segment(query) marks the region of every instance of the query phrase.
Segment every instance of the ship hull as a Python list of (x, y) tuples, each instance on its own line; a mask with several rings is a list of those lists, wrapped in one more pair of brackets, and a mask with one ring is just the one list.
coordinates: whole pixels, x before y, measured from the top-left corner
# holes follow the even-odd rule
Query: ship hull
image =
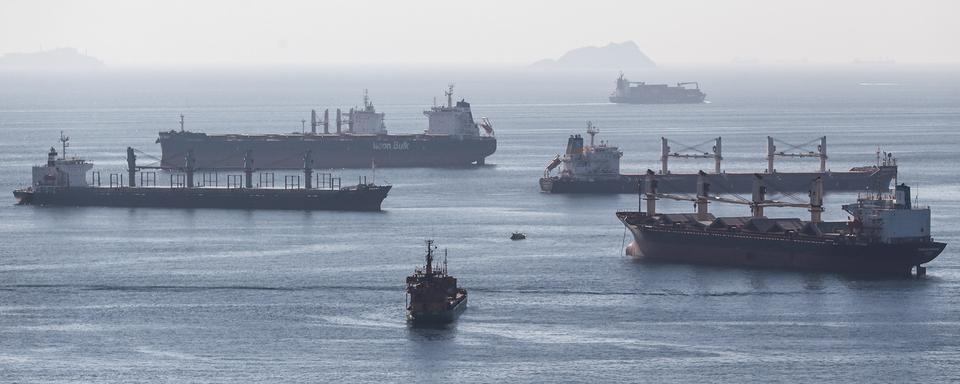
[(691, 93), (693, 92), (673, 95), (638, 95), (625, 97), (623, 96), (612, 96), (608, 98), (612, 103), (625, 104), (694, 104), (703, 103), (706, 95), (702, 93)]
[(780, 236), (733, 232), (679, 229), (675, 228), (630, 224), (626, 218), (630, 213), (618, 213), (618, 217), (634, 236), (634, 242), (630, 247), (632, 255), (645, 260), (701, 264), (825, 271), (869, 275), (909, 275), (912, 267), (931, 261), (943, 251), (945, 244), (936, 242), (923, 242), (892, 244), (879, 244), (837, 243), (821, 239), (788, 238)]
[[(804, 192), (809, 190), (811, 181), (817, 177), (822, 177), (824, 192), (865, 191), (889, 191), (891, 182), (898, 174), (895, 166), (885, 166), (864, 171), (828, 172), (807, 172), (763, 174), (763, 179), (770, 192)], [(551, 193), (585, 193), (608, 194), (637, 193), (644, 188), (641, 175), (620, 175), (620, 178), (589, 179), (554, 176), (540, 179), (541, 191)], [(709, 175), (711, 190), (717, 193), (747, 193), (752, 191), (755, 175), (751, 173), (724, 173), (719, 175), (713, 174)], [(656, 176), (658, 183), (658, 191), (662, 193), (697, 193), (698, 174), (670, 174)]]
[(162, 153), (161, 168), (178, 168), (183, 166), (186, 153), (192, 149), (196, 168), (242, 168), (245, 155), (249, 151), (254, 161), (254, 167), (261, 169), (299, 169), (303, 167), (303, 154), (310, 150), (314, 168), (418, 167), (452, 167), (484, 164), (486, 158), (496, 152), (497, 144), (496, 138), (447, 135), (335, 135), (331, 134), (309, 135), (267, 135), (257, 136), (235, 135), (208, 135), (200, 133), (163, 132), (157, 141), (161, 146)]
[(407, 309), (407, 320), (413, 323), (422, 324), (444, 324), (453, 322), (464, 312), (467, 306), (467, 297), (464, 297), (463, 299), (451, 308), (443, 310), (427, 310), (417, 311)]
[(380, 211), (382, 202), (386, 198), (391, 186), (361, 186), (355, 188), (335, 190), (273, 189), (182, 188), (145, 188), (129, 187), (113, 188), (91, 187), (82, 188), (60, 187), (41, 187), (35, 190), (22, 190), (14, 191), (14, 195), (20, 203), (43, 206), (93, 206), (118, 207), (198, 208), (251, 209), (310, 210), (361, 211)]

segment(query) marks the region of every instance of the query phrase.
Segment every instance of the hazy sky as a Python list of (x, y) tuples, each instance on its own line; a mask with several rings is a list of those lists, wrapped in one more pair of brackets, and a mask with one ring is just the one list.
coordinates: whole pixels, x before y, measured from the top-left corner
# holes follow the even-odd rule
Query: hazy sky
[(75, 47), (114, 65), (378, 63), (527, 63), (543, 58), (555, 58), (571, 48), (633, 40), (658, 63), (727, 63), (735, 58), (773, 62), (849, 62), (855, 59), (891, 59), (900, 62), (960, 63), (960, 1), (855, 1), (783, 0), (694, 1), (686, 0), (644, 1), (488, 1), (307, 1), (285, 0), (261, 1), (134, 1), (0, 0), (0, 53), (30, 51), (65, 46)]

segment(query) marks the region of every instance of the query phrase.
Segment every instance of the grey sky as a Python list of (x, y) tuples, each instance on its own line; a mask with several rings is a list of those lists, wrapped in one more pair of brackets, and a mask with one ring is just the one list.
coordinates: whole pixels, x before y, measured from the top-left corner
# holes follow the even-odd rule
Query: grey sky
[(525, 63), (548, 57), (554, 58), (577, 46), (606, 44), (611, 41), (635, 40), (650, 57), (659, 63), (727, 63), (735, 58), (773, 62), (805, 60), (812, 62), (849, 62), (855, 59), (891, 59), (900, 62), (960, 63), (960, 21), (960, 1), (769, 1), (751, 0), (725, 1), (507, 1), (178, 1), (122, 1), (7, 0), (0, 2), (0, 53), (30, 51), (70, 45), (115, 65), (383, 63)]

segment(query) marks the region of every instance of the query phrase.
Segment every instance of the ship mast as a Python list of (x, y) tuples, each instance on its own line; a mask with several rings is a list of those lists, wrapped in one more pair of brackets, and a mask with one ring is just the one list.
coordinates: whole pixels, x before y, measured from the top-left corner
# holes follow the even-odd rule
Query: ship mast
[(429, 276), (433, 274), (432, 261), (433, 263), (433, 250), (435, 247), (433, 244), (433, 240), (426, 240), (427, 248), (426, 261), (425, 270), (425, 274)]
[(69, 137), (64, 135), (63, 131), (61, 131), (59, 140), (62, 144), (61, 160), (62, 159), (66, 159), (66, 148), (70, 145), (68, 144), (69, 138)]
[(590, 136), (591, 140), (590, 141), (590, 146), (593, 147), (594, 145), (594, 141), (595, 135), (600, 131), (591, 123), (593, 122), (589, 121), (587, 123), (587, 132)]
[(455, 84), (452, 83), (448, 84), (448, 90), (444, 92), (447, 97), (448, 101), (448, 108), (452, 108), (453, 107), (452, 100), (454, 85)]

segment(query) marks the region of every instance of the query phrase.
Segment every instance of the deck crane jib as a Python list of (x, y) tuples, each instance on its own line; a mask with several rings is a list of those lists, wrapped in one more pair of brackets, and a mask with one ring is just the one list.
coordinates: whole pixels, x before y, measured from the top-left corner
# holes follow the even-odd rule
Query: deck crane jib
[[(692, 146), (688, 146), (672, 140), (670, 140), (665, 137), (661, 137), (661, 174), (666, 175), (670, 173), (668, 166), (669, 158), (692, 159), (714, 159), (715, 164), (714, 169), (714, 173), (719, 174), (722, 172), (721, 166), (722, 158), (722, 138), (718, 137)], [(701, 147), (712, 142), (714, 143), (710, 151), (704, 151)], [(682, 148), (678, 151), (672, 152), (671, 143)]]
[[(767, 160), (768, 162), (767, 173), (772, 174), (776, 172), (774, 165), (775, 157), (816, 158), (820, 158), (820, 173), (826, 172), (827, 149), (826, 136), (822, 136), (818, 138), (799, 145), (795, 145), (776, 139), (771, 136), (767, 136)], [(775, 143), (779, 143), (787, 147), (787, 151), (779, 151)], [(816, 151), (808, 149), (808, 146), (818, 143)]]

